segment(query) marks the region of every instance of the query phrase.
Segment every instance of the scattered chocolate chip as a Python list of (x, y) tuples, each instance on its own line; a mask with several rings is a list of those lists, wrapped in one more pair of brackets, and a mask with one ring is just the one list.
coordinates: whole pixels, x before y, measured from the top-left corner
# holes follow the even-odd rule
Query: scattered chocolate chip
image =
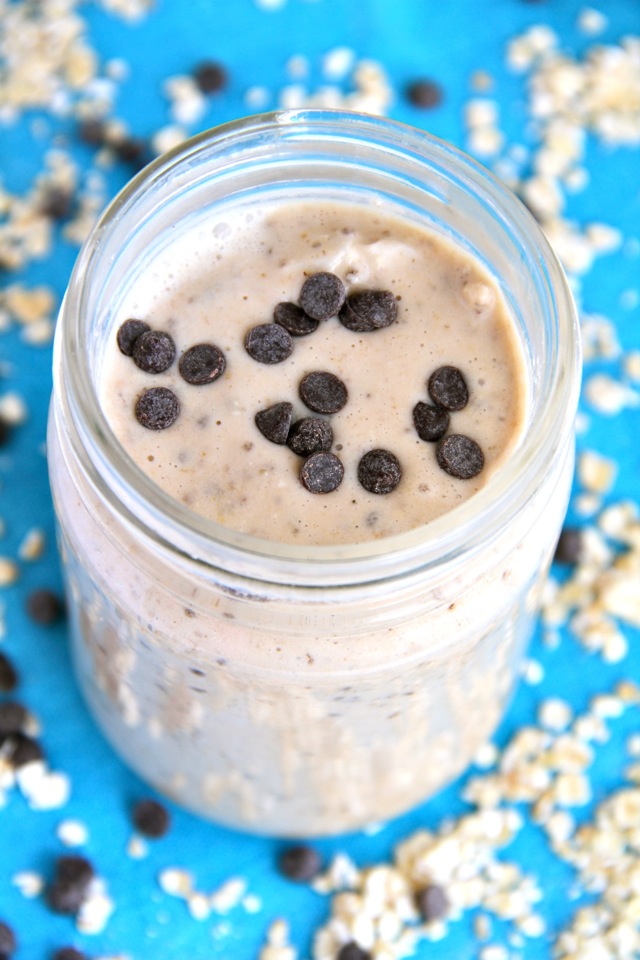
[(417, 79), (409, 84), (406, 89), (406, 97), (412, 105), (425, 109), (433, 108), (439, 105), (443, 99), (443, 91), (441, 86), (435, 81), (428, 79)]
[(300, 471), (300, 479), (303, 485), (310, 493), (331, 493), (341, 484), (344, 474), (344, 467), (337, 456), (329, 452), (320, 451), (313, 454), (304, 461)]
[(7, 736), (21, 733), (24, 729), (27, 723), (29, 716), (27, 709), (20, 703), (12, 701), (0, 703), (0, 736)]
[(303, 882), (312, 880), (319, 874), (322, 868), (322, 861), (318, 852), (313, 848), (304, 844), (298, 844), (288, 847), (281, 851), (278, 860), (278, 869), (285, 876), (290, 879)]
[(142, 166), (146, 148), (144, 141), (138, 138), (131, 136), (121, 136), (114, 140), (109, 140), (109, 145), (121, 162), (132, 164), (136, 166)]
[(305, 458), (316, 452), (330, 450), (333, 442), (333, 432), (329, 422), (320, 418), (306, 417), (295, 422), (292, 426), (288, 435), (287, 444), (294, 453)]
[(336, 413), (344, 407), (348, 398), (348, 392), (344, 383), (336, 376), (328, 372), (318, 371), (305, 375), (299, 386), (299, 393), (300, 397), (307, 407), (316, 412), (326, 414)]
[(418, 402), (413, 410), (413, 419), (414, 425), (419, 437), (424, 441), (433, 442), (441, 439), (447, 431), (449, 424), (449, 414), (444, 408), (427, 404), (423, 402)]
[(69, 946), (57, 948), (52, 956), (52, 960), (88, 960), (85, 954), (73, 947)]
[(160, 802), (149, 798), (137, 802), (134, 807), (132, 813), (133, 822), (137, 830), (145, 836), (150, 838), (157, 839), (163, 837), (168, 831), (170, 827), (170, 815), (167, 809)]
[(258, 325), (250, 330), (245, 337), (245, 348), (251, 357), (258, 362), (266, 364), (275, 364), (284, 361), (291, 355), (293, 348), (293, 341), (289, 332), (282, 325), (275, 323), (267, 323)]
[(390, 326), (397, 318), (397, 302), (394, 295), (390, 291), (374, 290), (364, 290), (348, 296), (339, 314), (339, 320), (345, 327), (355, 332), (368, 332)]
[(0, 693), (9, 693), (13, 691), (17, 685), (18, 681), (18, 676), (11, 662), (6, 655), (0, 652)]
[(279, 302), (274, 310), (274, 322), (282, 326), (293, 336), (305, 336), (315, 331), (318, 327), (319, 321), (307, 315), (303, 309), (295, 303), (289, 302)]
[(77, 133), (80, 140), (85, 143), (91, 146), (101, 146), (105, 143), (106, 133), (105, 123), (101, 120), (96, 118), (90, 118), (81, 122), (77, 128)]
[(180, 406), (178, 398), (169, 388), (157, 387), (144, 391), (137, 400), (135, 406), (135, 417), (143, 427), (153, 430), (161, 430), (170, 427), (176, 420), (180, 411)]
[(436, 884), (428, 884), (416, 893), (416, 905), (422, 918), (428, 922), (438, 920), (446, 916), (449, 910), (449, 901), (445, 891), (442, 887)]
[(372, 954), (362, 948), (354, 941), (350, 941), (342, 946), (338, 952), (336, 960), (372, 960)]
[(56, 220), (61, 220), (69, 216), (71, 212), (73, 203), (73, 195), (71, 191), (55, 186), (51, 186), (44, 193), (40, 207), (40, 210), (44, 215)]
[(136, 340), (144, 333), (150, 331), (150, 325), (141, 320), (132, 318), (125, 321), (119, 328), (116, 335), (118, 347), (123, 354), (130, 357), (133, 355), (133, 348)]
[(26, 603), (26, 611), (30, 618), (35, 622), (41, 625), (50, 625), (54, 623), (62, 617), (64, 613), (64, 604), (60, 597), (52, 591), (44, 588), (34, 590), (27, 596)]
[(206, 60), (197, 64), (193, 70), (192, 76), (196, 84), (201, 92), (207, 94), (213, 93), (223, 89), (227, 83), (227, 73), (224, 67), (215, 61)]
[(17, 948), (17, 939), (13, 930), (6, 922), (0, 921), (0, 954), (9, 957), (14, 953)]
[(319, 321), (325, 320), (338, 314), (345, 300), (346, 290), (341, 279), (332, 273), (324, 272), (319, 272), (309, 276), (303, 284), (300, 294), (300, 305), (308, 316)]
[(442, 366), (432, 373), (427, 383), (428, 392), (434, 403), (450, 411), (457, 411), (465, 407), (469, 398), (468, 389), (464, 377), (458, 368), (451, 366)]
[(18, 733), (11, 736), (8, 754), (8, 760), (14, 768), (18, 769), (27, 765), (33, 762), (38, 762), (44, 760), (44, 753), (39, 744), (32, 738), (22, 733)]
[(136, 338), (133, 345), (132, 356), (137, 366), (144, 371), (153, 374), (161, 373), (167, 370), (174, 361), (176, 353), (175, 343), (169, 334), (160, 331), (148, 330)]
[(566, 526), (562, 531), (557, 543), (553, 560), (558, 564), (574, 566), (581, 562), (583, 551), (583, 535), (580, 528)]
[(10, 434), (10, 426), (8, 422), (2, 417), (0, 417), (0, 447), (4, 445), (8, 441)]
[(452, 476), (461, 479), (471, 479), (482, 471), (484, 464), (484, 456), (481, 449), (477, 443), (467, 436), (454, 434), (445, 438), (439, 445), (437, 449), (437, 460), (440, 467)]
[(361, 459), (358, 466), (358, 479), (361, 485), (369, 492), (381, 495), (390, 493), (396, 488), (402, 478), (402, 469), (396, 456), (390, 452), (382, 449), (375, 449), (366, 453)]
[(62, 914), (74, 914), (78, 912), (86, 898), (90, 884), (95, 875), (92, 865), (86, 858), (79, 856), (64, 856), (57, 859), (54, 879), (47, 891), (47, 900), (51, 909)]
[(223, 374), (226, 368), (226, 358), (223, 352), (214, 344), (202, 343), (189, 348), (181, 357), (179, 361), (179, 372), (185, 381), (194, 385), (204, 385), (215, 381)]
[(261, 433), (270, 441), (277, 444), (286, 444), (292, 420), (293, 408), (290, 402), (280, 402), (255, 414), (255, 422)]

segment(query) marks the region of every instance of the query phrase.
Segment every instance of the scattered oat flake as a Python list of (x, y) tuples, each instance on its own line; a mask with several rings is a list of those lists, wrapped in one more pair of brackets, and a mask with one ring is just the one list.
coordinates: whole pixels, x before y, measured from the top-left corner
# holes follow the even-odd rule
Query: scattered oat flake
[(9, 557), (0, 556), (0, 587), (5, 587), (10, 586), (18, 580), (19, 576), (19, 566)]
[(133, 859), (143, 859), (149, 854), (149, 845), (143, 838), (136, 834), (133, 834), (127, 845), (126, 852)]
[(80, 847), (87, 844), (89, 837), (88, 830), (85, 824), (77, 820), (65, 820), (60, 822), (56, 830), (56, 834), (58, 838), (65, 846), (72, 847)]
[(34, 527), (28, 531), (18, 549), (18, 555), (21, 560), (26, 561), (32, 561), (41, 557), (44, 551), (46, 541), (44, 533), (41, 529)]
[(17, 888), (25, 899), (32, 899), (38, 897), (44, 889), (45, 885), (45, 881), (44, 877), (37, 873), (32, 871), (21, 871), (14, 874), (11, 878), (11, 884)]
[(600, 34), (605, 31), (608, 25), (608, 20), (606, 16), (596, 9), (587, 7), (582, 9), (579, 14), (577, 22), (577, 26), (582, 33), (591, 36), (595, 36)]
[(171, 896), (186, 899), (190, 894), (192, 890), (192, 876), (188, 871), (178, 868), (167, 868), (160, 873), (158, 878), (159, 884), (163, 891)]
[(615, 462), (593, 451), (585, 451), (578, 457), (578, 477), (580, 482), (585, 489), (594, 493), (607, 493), (611, 488), (616, 477), (617, 469)]

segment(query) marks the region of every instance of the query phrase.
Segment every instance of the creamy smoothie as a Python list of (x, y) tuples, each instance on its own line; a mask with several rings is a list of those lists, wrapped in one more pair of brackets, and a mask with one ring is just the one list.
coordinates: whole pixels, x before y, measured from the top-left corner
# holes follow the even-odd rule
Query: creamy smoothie
[[(528, 377), (518, 334), (500, 291), (478, 262), (452, 243), (409, 220), (361, 204), (304, 201), (268, 204), (212, 218), (176, 239), (152, 259), (118, 304), (101, 374), (102, 404), (116, 435), (130, 456), (160, 487), (194, 511), (235, 530), (282, 542), (313, 544), (355, 543), (397, 534), (431, 521), (475, 493), (504, 463), (522, 435), (527, 406)], [(318, 273), (329, 273), (343, 283), (348, 303), (364, 291), (386, 292), (395, 319), (382, 327), (362, 330), (363, 323), (331, 317), (307, 323), (312, 332), (291, 336), (282, 361), (262, 362), (251, 355), (244, 340), (251, 331), (272, 323), (277, 305), (299, 303), (304, 281)], [(260, 416), (285, 404), (291, 426), (306, 418), (329, 425), (332, 435), (322, 449), (330, 450), (345, 471), (339, 486), (326, 493), (311, 492), (298, 477), (308, 448), (297, 454), (286, 444), (287, 428), (275, 442), (259, 429)], [(175, 345), (175, 359), (159, 373), (141, 369), (131, 356), (131, 335), (122, 353), (117, 344), (116, 331), (131, 318), (168, 335)], [(428, 381), (442, 367), (459, 369), (469, 394), (462, 408), (455, 401), (437, 441), (419, 436), (420, 409), (435, 416), (444, 410)], [(300, 383), (312, 372), (327, 372), (344, 384), (348, 398), (338, 411), (326, 414), (309, 408), (300, 395)], [(483, 467), (472, 477), (454, 476), (439, 464), (438, 452), (443, 437), (468, 437), (482, 449)], [(389, 493), (370, 492), (358, 479), (358, 464), (372, 450), (389, 451), (400, 465), (401, 478)], [(225, 368), (207, 383), (192, 384), (181, 375), (181, 357), (202, 343), (215, 345)], [(170, 389), (180, 412), (167, 428), (136, 417), (136, 401), (157, 388)]]

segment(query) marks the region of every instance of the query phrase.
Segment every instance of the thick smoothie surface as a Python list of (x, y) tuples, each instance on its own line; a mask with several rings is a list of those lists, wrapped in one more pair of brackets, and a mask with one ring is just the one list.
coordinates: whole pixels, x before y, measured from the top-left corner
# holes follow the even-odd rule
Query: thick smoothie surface
[[(180, 234), (139, 272), (115, 309), (100, 380), (102, 406), (117, 437), (132, 459), (163, 489), (194, 511), (234, 530), (281, 542), (320, 545), (354, 543), (394, 535), (430, 522), (477, 492), (505, 462), (522, 436), (527, 415), (528, 374), (515, 321), (494, 281), (474, 258), (448, 240), (414, 222), (378, 207), (345, 202), (300, 200), (268, 203), (215, 217)], [(281, 363), (258, 363), (245, 350), (246, 333), (257, 325), (271, 322), (277, 303), (297, 300), (307, 275), (326, 270), (341, 278), (350, 294), (364, 289), (389, 290), (397, 300), (397, 320), (385, 328), (359, 333), (346, 328), (336, 317), (321, 322), (313, 334), (293, 337), (293, 353)], [(473, 479), (456, 479), (437, 464), (437, 443), (419, 439), (412, 414), (417, 402), (431, 404), (426, 381), (443, 364), (457, 367), (470, 390), (467, 406), (451, 413), (447, 435), (460, 434), (475, 440), (484, 454), (484, 468)], [(283, 401), (293, 404), (293, 421), (316, 416), (329, 421), (334, 434), (331, 449), (344, 466), (344, 479), (332, 493), (310, 493), (299, 479), (304, 459), (285, 446), (269, 441), (256, 426), (255, 414)], [(130, 318), (143, 320), (154, 330), (169, 333), (176, 345), (176, 359), (166, 371), (154, 374), (143, 371), (117, 347), (116, 332)], [(348, 400), (339, 412), (324, 416), (307, 408), (299, 396), (299, 381), (313, 371), (326, 371), (340, 378), (348, 390)], [(400, 463), (403, 477), (389, 494), (369, 493), (358, 480), (358, 464), (365, 453), (375, 449), (390, 451)], [(202, 343), (214, 343), (226, 356), (225, 372), (210, 384), (190, 385), (179, 373), (179, 359), (189, 348)], [(135, 404), (146, 389), (166, 387), (177, 396), (181, 412), (167, 429), (148, 429), (136, 420)]]

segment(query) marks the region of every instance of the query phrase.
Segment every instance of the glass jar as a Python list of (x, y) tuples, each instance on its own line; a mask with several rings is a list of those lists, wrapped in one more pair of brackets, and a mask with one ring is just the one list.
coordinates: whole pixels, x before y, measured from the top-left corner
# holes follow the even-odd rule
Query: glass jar
[[(575, 309), (561, 269), (537, 224), (514, 196), (487, 171), (446, 143), (395, 122), (348, 113), (305, 110), (281, 112), (237, 121), (192, 139), (144, 169), (113, 202), (82, 249), (63, 304), (56, 339), (48, 453), (67, 588), (75, 669), (90, 710), (115, 749), (140, 776), (189, 809), (216, 821), (251, 831), (287, 836), (334, 834), (400, 814), (460, 774), (497, 724), (509, 698), (538, 608), (541, 588), (565, 513), (573, 471), (573, 425), (579, 385), (580, 355)], [(97, 385), (114, 302), (144, 264), (147, 251), (218, 204), (300, 194), (386, 204), (453, 240), (476, 257), (498, 282), (519, 329), (530, 375), (528, 416), (523, 440), (502, 469), (471, 499), (424, 527), (393, 537), (353, 546), (288, 546), (243, 535), (197, 516), (156, 487), (121, 449), (97, 400)]]

